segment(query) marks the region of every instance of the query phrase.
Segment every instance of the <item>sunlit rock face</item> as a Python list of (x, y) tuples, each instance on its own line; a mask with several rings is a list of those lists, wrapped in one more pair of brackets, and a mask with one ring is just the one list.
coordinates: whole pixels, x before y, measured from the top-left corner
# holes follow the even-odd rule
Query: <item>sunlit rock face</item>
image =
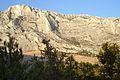
[(54, 12), (47, 11), (43, 11), (29, 6), (23, 5), (15, 5), (17, 6), (13, 6), (2, 12), (0, 12), (0, 38), (3, 40), (8, 40), (8, 37), (13, 36), (25, 52), (30, 51), (37, 51), (42, 49), (45, 47), (42, 43), (43, 38), (44, 39), (48, 39), (52, 40), (50, 42), (58, 51), (63, 52), (77, 53), (83, 50), (86, 50), (92, 52), (93, 54), (97, 54), (100, 49), (100, 45), (105, 42), (113, 42), (120, 43), (120, 18), (103, 18), (94, 16), (84, 15), (66, 15)]

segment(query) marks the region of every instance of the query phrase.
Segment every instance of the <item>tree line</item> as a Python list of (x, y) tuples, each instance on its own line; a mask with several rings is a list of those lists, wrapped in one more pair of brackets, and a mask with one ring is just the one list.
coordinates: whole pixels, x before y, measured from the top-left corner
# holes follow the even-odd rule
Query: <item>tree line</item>
[(117, 44), (113, 43), (105, 43), (102, 45), (102, 49), (97, 56), (98, 60), (99, 60), (99, 64), (93, 64), (86, 62), (88, 63), (83, 62), (79, 63), (72, 57), (74, 56), (68, 56), (64, 53), (63, 53), (59, 55), (57, 54), (57, 50), (51, 45), (49, 44), (49, 40), (43, 40), (43, 43), (47, 46), (43, 49), (45, 50), (41, 50), (41, 57), (34, 56), (29, 60), (24, 60), (24, 56), (22, 50), (15, 41), (13, 37), (11, 37), (7, 43), (5, 40), (4, 44), (0, 46), (0, 80), (120, 80), (120, 48)]

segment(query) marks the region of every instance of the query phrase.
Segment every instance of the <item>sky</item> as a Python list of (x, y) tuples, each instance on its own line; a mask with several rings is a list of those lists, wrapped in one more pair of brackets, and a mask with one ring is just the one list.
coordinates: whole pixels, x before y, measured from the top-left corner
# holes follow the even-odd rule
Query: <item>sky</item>
[(85, 14), (94, 16), (105, 17), (120, 17), (120, 0), (0, 0), (0, 11), (3, 11), (9, 7), (15, 5), (19, 4), (20, 5), (24, 4), (27, 5), (43, 10), (46, 10), (60, 13), (67, 14), (78, 14), (76, 15)]

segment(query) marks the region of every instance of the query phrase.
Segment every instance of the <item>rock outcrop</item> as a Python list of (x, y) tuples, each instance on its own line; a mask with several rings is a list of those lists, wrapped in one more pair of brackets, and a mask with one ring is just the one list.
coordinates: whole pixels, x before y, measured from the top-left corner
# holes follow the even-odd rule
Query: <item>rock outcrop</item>
[(97, 53), (99, 51), (100, 47), (101, 44), (105, 42), (113, 42), (120, 43), (120, 18), (103, 18), (94, 16), (84, 15), (67, 15), (56, 13), (57, 12), (43, 11), (29, 6), (23, 5), (15, 5), (17, 6), (13, 6), (2, 12), (0, 12), (0, 38), (3, 40), (8, 40), (8, 37), (13, 36), (25, 52), (32, 51), (37, 51), (44, 48), (44, 46), (42, 43), (42, 39), (50, 39), (51, 45), (53, 45), (58, 51), (75, 53), (85, 50), (89, 51), (93, 53)]

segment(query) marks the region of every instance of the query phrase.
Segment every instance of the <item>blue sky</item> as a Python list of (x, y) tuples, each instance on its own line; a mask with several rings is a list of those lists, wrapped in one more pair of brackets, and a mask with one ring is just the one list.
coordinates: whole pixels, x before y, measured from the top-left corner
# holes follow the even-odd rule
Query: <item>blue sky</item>
[(0, 11), (4, 11), (6, 9), (10, 6), (16, 5), (19, 4), (25, 4), (33, 7), (38, 8), (42, 10), (54, 11), (55, 12), (66, 14), (86, 14), (94, 16), (107, 17), (120, 17), (120, 0), (0, 0)]

